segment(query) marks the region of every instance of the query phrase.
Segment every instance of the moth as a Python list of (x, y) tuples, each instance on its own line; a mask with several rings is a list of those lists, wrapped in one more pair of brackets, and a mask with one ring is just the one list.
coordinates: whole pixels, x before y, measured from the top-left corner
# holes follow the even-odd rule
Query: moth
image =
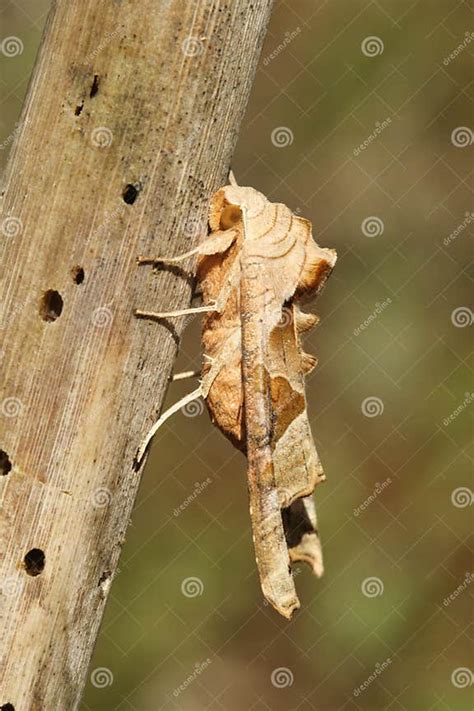
[(247, 458), (250, 513), (257, 566), (264, 598), (288, 620), (300, 605), (291, 573), (291, 563), (305, 561), (319, 578), (324, 571), (313, 494), (316, 485), (325, 479), (310, 429), (305, 396), (305, 376), (316, 366), (316, 358), (302, 351), (301, 336), (318, 322), (317, 316), (301, 311), (301, 304), (319, 294), (338, 258), (334, 250), (319, 247), (313, 239), (311, 222), (292, 213), (286, 205), (270, 202), (254, 188), (238, 186), (231, 172), (229, 183), (214, 194), (210, 201), (209, 218), (210, 235), (196, 248), (176, 257), (139, 257), (139, 263), (171, 265), (198, 255), (196, 278), (202, 292), (203, 306), (166, 313), (136, 311), (137, 316), (165, 319), (203, 312), (202, 335), (203, 364), (198, 388), (175, 404), (159, 418), (139, 448), (137, 460), (141, 460), (153, 435), (168, 417), (192, 400), (201, 397), (205, 399), (212, 421)]

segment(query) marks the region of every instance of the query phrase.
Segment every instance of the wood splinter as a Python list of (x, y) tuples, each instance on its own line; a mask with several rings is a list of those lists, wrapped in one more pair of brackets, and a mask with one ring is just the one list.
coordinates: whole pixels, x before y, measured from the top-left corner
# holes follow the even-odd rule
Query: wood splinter
[(311, 433), (306, 406), (304, 376), (315, 367), (316, 359), (302, 350), (300, 334), (315, 326), (318, 317), (300, 311), (299, 302), (318, 295), (334, 266), (337, 256), (334, 250), (320, 248), (313, 239), (310, 221), (293, 214), (284, 204), (271, 203), (252, 187), (239, 187), (231, 173), (230, 184), (217, 191), (211, 199), (209, 216), (210, 236), (197, 248), (177, 257), (138, 259), (141, 264), (174, 263), (198, 254), (197, 277), (203, 296), (203, 307), (159, 314), (136, 312), (141, 316), (168, 318), (193, 313), (204, 313), (202, 335), (203, 365), (199, 387), (174, 405), (160, 417), (139, 448), (137, 460), (141, 460), (153, 435), (171, 414), (198, 397), (205, 398), (213, 423), (247, 456), (250, 509), (256, 558), (263, 594), (278, 612), (287, 618), (300, 606), (290, 568), (292, 562), (305, 561), (319, 578), (323, 572), (322, 554), (312, 493), (316, 485), (325, 479)]

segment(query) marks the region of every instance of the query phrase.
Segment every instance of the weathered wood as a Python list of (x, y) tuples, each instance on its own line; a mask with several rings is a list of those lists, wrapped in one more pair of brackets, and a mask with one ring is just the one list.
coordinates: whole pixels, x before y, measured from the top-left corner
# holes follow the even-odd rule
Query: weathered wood
[(173, 310), (188, 305), (192, 286), (178, 269), (152, 274), (149, 267), (136, 267), (137, 254), (176, 254), (195, 245), (205, 230), (208, 198), (225, 180), (270, 11), (271, 0), (253, 3), (248, 0), (143, 0), (139, 3), (57, 0), (50, 16), (23, 113), (21, 129), (7, 167), (0, 228), (1, 357), (0, 430), (0, 555), (0, 705), (10, 703), (16, 710), (76, 708), (141, 476), (132, 465), (137, 448), (160, 409), (177, 349), (182, 320), (171, 326), (134, 318), (134, 308)]

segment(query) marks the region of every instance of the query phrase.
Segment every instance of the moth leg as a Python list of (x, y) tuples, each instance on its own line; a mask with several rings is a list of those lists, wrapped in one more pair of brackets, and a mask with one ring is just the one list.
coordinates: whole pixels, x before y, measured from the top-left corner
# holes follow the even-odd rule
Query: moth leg
[(137, 259), (138, 264), (173, 264), (186, 259), (194, 255), (199, 253), (199, 247), (196, 248), (187, 252), (182, 254), (175, 257), (151, 257), (139, 256)]
[(187, 404), (197, 399), (202, 396), (202, 389), (200, 385), (199, 387), (179, 400), (161, 415), (152, 427), (140, 445), (136, 457), (137, 464), (139, 465), (145, 453), (150, 442), (158, 430), (164, 423), (167, 419)]
[(200, 377), (201, 375), (201, 371), (199, 370), (196, 370), (192, 371), (186, 371), (179, 373), (174, 374), (171, 379), (173, 383), (174, 382), (180, 380), (184, 380), (184, 379)]
[(151, 318), (158, 319), (171, 318), (202, 313), (222, 312), (232, 291), (235, 286), (235, 280), (238, 279), (240, 272), (240, 266), (237, 260), (234, 267), (232, 267), (230, 276), (226, 284), (221, 291), (217, 302), (213, 301), (206, 305), (202, 306), (179, 310), (172, 312), (151, 312), (139, 310), (135, 310), (135, 315), (139, 318)]
[(171, 318), (188, 315), (191, 315), (199, 313), (213, 312), (217, 310), (215, 303), (212, 302), (205, 306), (194, 307), (170, 312), (151, 312), (139, 310), (135, 310), (135, 315), (139, 318), (151, 318), (160, 319)]
[(173, 257), (150, 257), (140, 256), (137, 258), (138, 264), (175, 264), (197, 254), (202, 255), (210, 255), (225, 252), (231, 245), (238, 235), (236, 230), (229, 229), (224, 231), (219, 231), (212, 234), (199, 245), (193, 249), (180, 255)]

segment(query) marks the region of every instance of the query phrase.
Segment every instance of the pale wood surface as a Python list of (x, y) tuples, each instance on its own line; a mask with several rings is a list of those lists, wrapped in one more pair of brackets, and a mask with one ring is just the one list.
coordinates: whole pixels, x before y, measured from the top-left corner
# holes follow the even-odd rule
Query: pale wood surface
[[(188, 306), (192, 285), (177, 269), (153, 275), (149, 267), (136, 267), (137, 254), (177, 254), (194, 246), (205, 230), (208, 197), (225, 181), (241, 118), (245, 108), (270, 11), (271, 0), (252, 3), (247, 0), (193, 2), (188, 0), (143, 0), (139, 3), (58, 0), (51, 14), (23, 113), (23, 126), (12, 152), (4, 181), (0, 247), (1, 350), (0, 357), (0, 446), (13, 466), (0, 477), (0, 705), (10, 703), (16, 710), (75, 708), (78, 704), (111, 581), (125, 535), (141, 474), (132, 466), (136, 450), (160, 408), (174, 360), (182, 321), (175, 328), (133, 317), (133, 309), (172, 310)], [(41, 298), (46, 289), (57, 290), (63, 301), (62, 313), (53, 322), (42, 319)], [(45, 568), (36, 576), (27, 575), (23, 558), (34, 547), (45, 553)], [(126, 204), (123, 195), (128, 183), (139, 189), (134, 204)]]

